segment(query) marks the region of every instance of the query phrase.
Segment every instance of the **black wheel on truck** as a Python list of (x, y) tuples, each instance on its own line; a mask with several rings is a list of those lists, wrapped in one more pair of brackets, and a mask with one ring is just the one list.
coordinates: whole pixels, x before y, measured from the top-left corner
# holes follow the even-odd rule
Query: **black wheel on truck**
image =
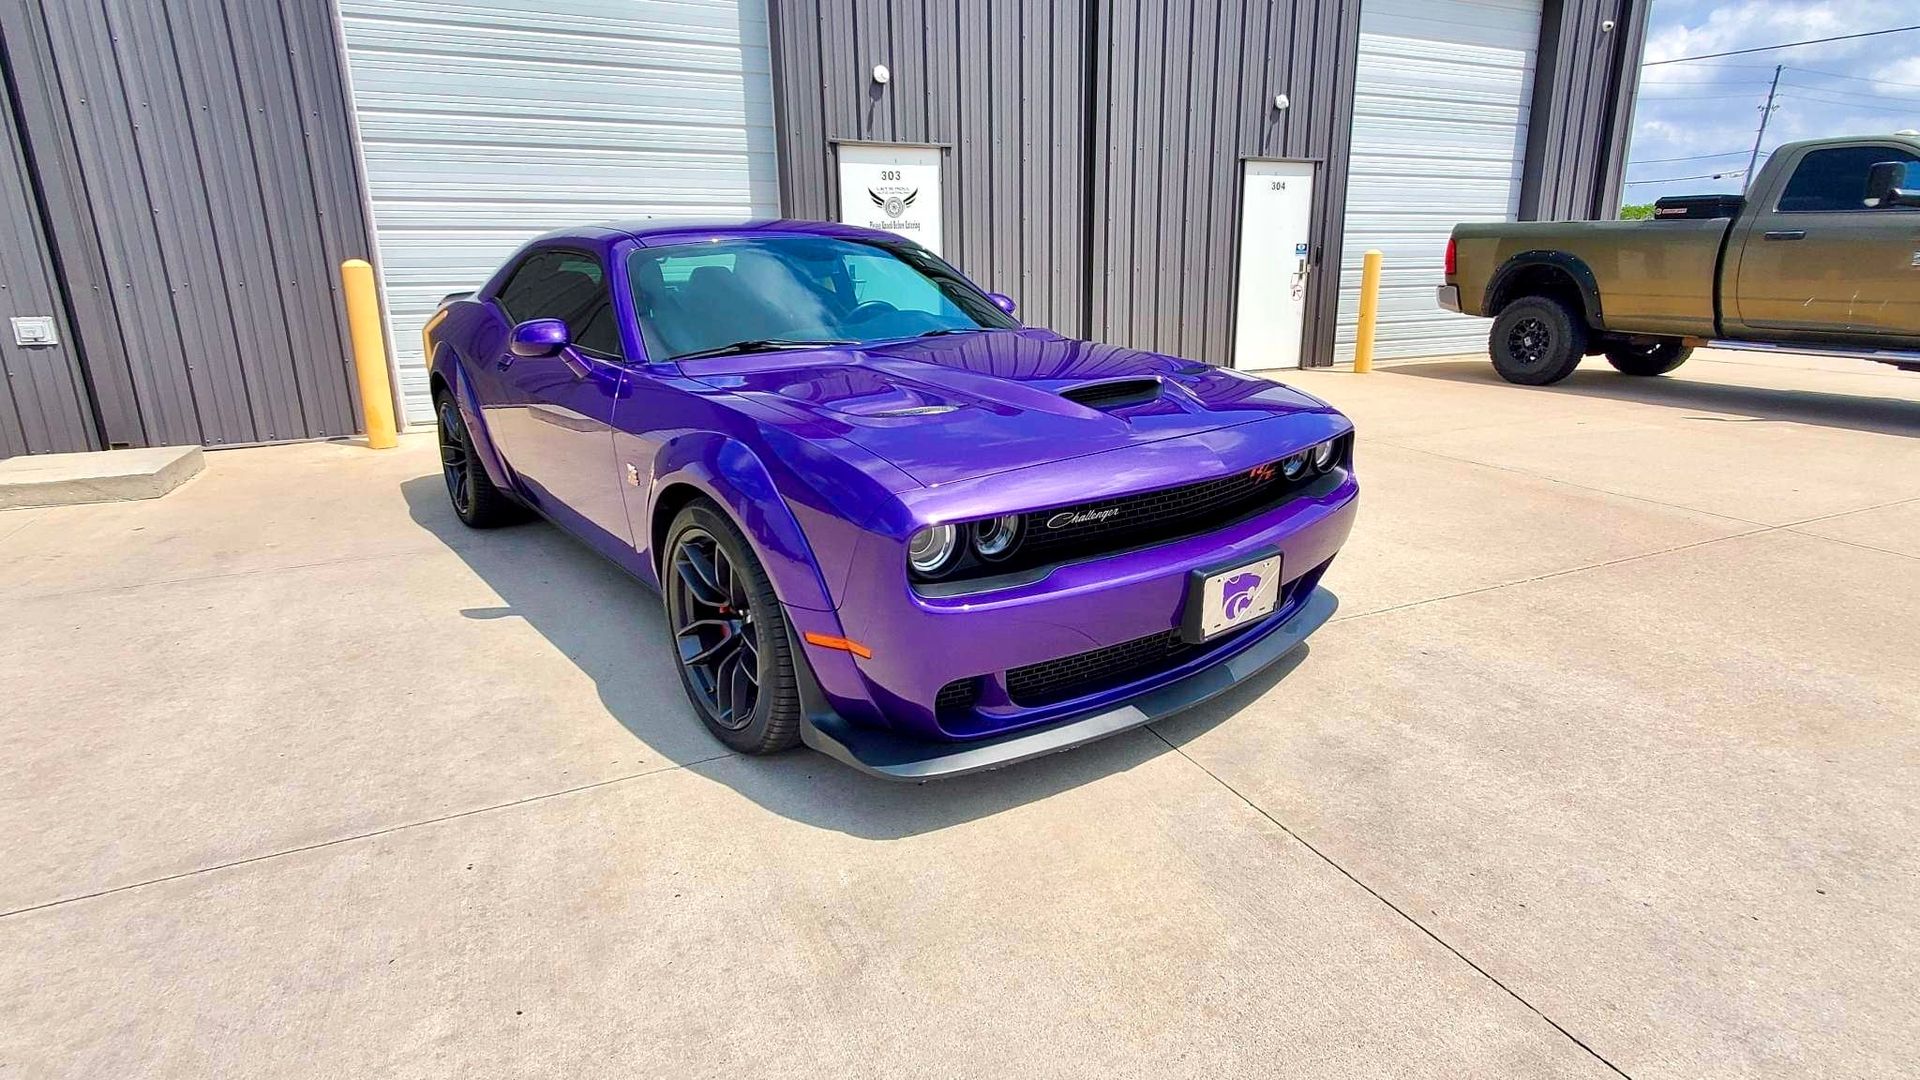
[(1605, 356), (1611, 365), (1624, 374), (1635, 376), (1658, 376), (1674, 370), (1690, 357), (1692, 349), (1677, 338), (1663, 338), (1644, 344), (1619, 343), (1611, 345), (1605, 350)]
[(1507, 381), (1523, 385), (1548, 385), (1566, 378), (1579, 365), (1587, 347), (1588, 330), (1581, 315), (1561, 300), (1544, 296), (1527, 296), (1509, 303), (1496, 318), (1490, 334), (1489, 349), (1496, 370)]

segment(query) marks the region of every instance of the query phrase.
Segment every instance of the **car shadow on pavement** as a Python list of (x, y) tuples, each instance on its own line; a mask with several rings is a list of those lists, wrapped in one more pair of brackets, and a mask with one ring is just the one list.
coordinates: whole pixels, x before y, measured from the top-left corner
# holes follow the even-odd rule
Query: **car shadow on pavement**
[[(521, 618), (593, 682), (608, 713), (654, 754), (735, 791), (773, 812), (810, 825), (871, 839), (891, 839), (934, 831), (999, 813), (1134, 768), (1172, 751), (1151, 729), (1134, 730), (1079, 749), (981, 774), (921, 785), (895, 783), (867, 776), (804, 748), (762, 759), (730, 753), (703, 729), (684, 696), (671, 656), (659, 595), (554, 526), (541, 522), (488, 531), (469, 530), (452, 514), (439, 476), (422, 476), (400, 484), (413, 520), (445, 543), (503, 601), (503, 606), (463, 610), (473, 619)], [(1302, 647), (1272, 667), (1183, 716), (1180, 729), (1185, 740), (1222, 722), (1269, 689), (1306, 656)], [(501, 657), (501, 671), (514, 670), (513, 658)]]
[[(1784, 421), (1910, 437), (1920, 435), (1920, 402), (1897, 398), (1707, 382), (1667, 377), (1636, 377), (1619, 374), (1602, 365), (1596, 369), (1591, 362), (1560, 383), (1547, 387), (1520, 387), (1504, 382), (1487, 361), (1444, 361), (1383, 368), (1382, 372), (1448, 381), (1502, 386), (1514, 391), (1591, 396), (1685, 409), (1737, 414), (1757, 420)], [(1901, 377), (1915, 379), (1914, 386), (1920, 389), (1920, 375), (1887, 374), (1867, 377), (1884, 378), (1895, 386)]]

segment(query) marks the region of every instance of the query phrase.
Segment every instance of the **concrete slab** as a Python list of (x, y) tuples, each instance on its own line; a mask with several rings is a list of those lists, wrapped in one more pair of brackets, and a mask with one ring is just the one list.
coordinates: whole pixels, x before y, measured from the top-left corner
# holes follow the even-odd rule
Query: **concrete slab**
[[(1506, 385), (1482, 361), (1407, 365), (1363, 376), (1308, 374), (1299, 384), (1361, 414), (1387, 414), (1373, 438), (1461, 460), (1515, 470), (1589, 488), (1757, 523), (1780, 525), (1862, 509), (1920, 495), (1920, 401), (1894, 396), (1843, 395), (1794, 388), (1800, 372), (1721, 364), (1726, 371), (1768, 370), (1778, 385), (1758, 389), (1678, 378), (1635, 379), (1589, 364), (1555, 388), (1531, 388)], [(1851, 376), (1852, 383), (1900, 389), (1906, 376)], [(1467, 423), (1440, 423), (1433, 415), (1448, 401)], [(1577, 421), (1563, 410), (1581, 409)]]
[(159, 498), (201, 471), (204, 456), (199, 446), (173, 446), (80, 453), (17, 456), (0, 460), (0, 510), (29, 507), (66, 505)]
[(1141, 1077), (1611, 1077), (1615, 1074), (1146, 732), (1025, 768), (929, 787), (883, 786), (812, 756), (720, 761), (16, 916), (0, 924), (0, 1057), (25, 1075), (180, 1076)]
[(1326, 579), (1341, 598), (1339, 620), (1404, 604), (1513, 583), (1604, 562), (1670, 549), (1753, 530), (1749, 523), (1595, 491), (1529, 475), (1402, 448), (1363, 435), (1355, 447), (1363, 491), (1362, 510), (1350, 541)]
[[(205, 476), (158, 502), (51, 508), (40, 512), (46, 527), (22, 532), (6, 548), (9, 557), (0, 563), (0, 589), (15, 597), (42, 596), (308, 565), (340, 559), (390, 556), (402, 552), (442, 551), (469, 538), (443, 505), (409, 499), (401, 483), (416, 478), (437, 486), (437, 455), (431, 435), (408, 435), (395, 450), (375, 451), (346, 442), (313, 442), (207, 454)], [(414, 520), (415, 501), (434, 518), (429, 522)], [(11, 516), (0, 516), (0, 531)]]
[(1913, 557), (1920, 558), (1920, 500), (1910, 500), (1895, 504), (1812, 521), (1794, 526), (1798, 531)]
[[(656, 598), (546, 525), (468, 533), (450, 515), (424, 436), (391, 453), (324, 444), (219, 453), (197, 481), (165, 500), (0, 513), (0, 1061), (27, 1075), (1191, 1075), (1597, 1075), (1606, 1069), (1561, 1028), (1638, 1077), (1901, 1075), (1920, 975), (1915, 625), (1920, 589), (1905, 541), (1912, 465), (1898, 410), (1866, 418), (1824, 400), (1874, 376), (1767, 358), (1700, 392), (1583, 371), (1562, 393), (1393, 371), (1293, 376), (1360, 420), (1364, 505), (1353, 543), (1331, 577), (1349, 603), (1285, 681), (1255, 681), (1169, 728), (1191, 760), (1147, 732), (960, 783), (903, 789), (865, 780), (808, 753), (757, 761), (724, 756), (687, 713), (665, 656)], [(1649, 475), (1709, 451), (1676, 506)], [(1496, 437), (1507, 428), (1553, 469), (1520, 467)]]
[(1284, 685), (1228, 714), (1208, 708), (1159, 727), (1186, 752), (1633, 1077), (1907, 1075), (1920, 1025), (1911, 990), (1920, 983), (1920, 842), (1920, 668), (1911, 663), (1920, 561), (1777, 530), (1336, 624), (1314, 639), (1312, 654)]

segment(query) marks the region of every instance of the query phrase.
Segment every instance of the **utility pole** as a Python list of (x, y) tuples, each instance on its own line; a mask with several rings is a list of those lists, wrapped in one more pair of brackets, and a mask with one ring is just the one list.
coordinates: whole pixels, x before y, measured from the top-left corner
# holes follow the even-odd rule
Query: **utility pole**
[(1773, 75), (1765, 105), (1761, 107), (1762, 114), (1742, 186), (1742, 195), (1750, 189), (1757, 163), (1758, 154), (1771, 113), (1776, 108), (1774, 102), (1783, 65), (1777, 65)]

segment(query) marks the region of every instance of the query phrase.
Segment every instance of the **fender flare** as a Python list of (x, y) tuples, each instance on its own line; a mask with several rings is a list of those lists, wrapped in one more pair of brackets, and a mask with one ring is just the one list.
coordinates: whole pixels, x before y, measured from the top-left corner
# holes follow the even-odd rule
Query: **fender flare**
[(448, 382), (467, 428), (472, 451), (478, 456), (490, 481), (497, 488), (510, 494), (518, 492), (511, 470), (493, 442), (475, 389), (456, 349), (442, 342), (429, 369), (430, 386), (434, 375), (439, 374), (443, 382)]
[(741, 440), (706, 430), (679, 436), (663, 444), (656, 458), (654, 476), (647, 497), (644, 524), (648, 558), (658, 578), (662, 555), (655, 540), (661, 496), (676, 486), (690, 486), (721, 506), (746, 535), (783, 605), (828, 613), (836, 609), (812, 546), (764, 462)]
[(1605, 330), (1605, 323), (1601, 297), (1596, 278), (1589, 266), (1577, 256), (1564, 251), (1543, 249), (1520, 252), (1509, 258), (1490, 279), (1485, 291), (1482, 310), (1495, 315), (1494, 300), (1514, 276), (1530, 268), (1549, 267), (1567, 274), (1579, 291), (1587, 323), (1592, 329)]

